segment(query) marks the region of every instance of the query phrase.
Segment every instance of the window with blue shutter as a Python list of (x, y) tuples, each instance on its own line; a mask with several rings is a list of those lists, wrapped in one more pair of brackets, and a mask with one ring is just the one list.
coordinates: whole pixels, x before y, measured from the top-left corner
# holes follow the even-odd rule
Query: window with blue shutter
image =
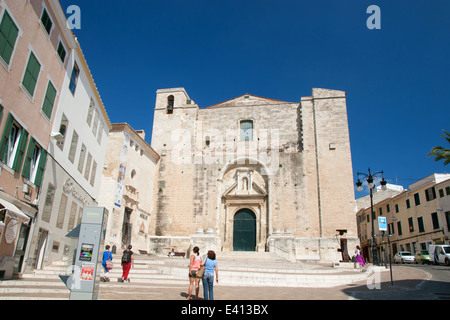
[(78, 79), (80, 72), (80, 70), (77, 64), (75, 63), (73, 68), (70, 80), (69, 88), (72, 94), (75, 95), (76, 88)]

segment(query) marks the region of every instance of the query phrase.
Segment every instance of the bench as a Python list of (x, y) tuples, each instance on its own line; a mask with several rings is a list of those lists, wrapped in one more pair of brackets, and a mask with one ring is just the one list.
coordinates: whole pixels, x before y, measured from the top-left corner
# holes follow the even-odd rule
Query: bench
[(183, 252), (175, 252), (175, 255), (173, 256), (178, 256), (185, 257), (185, 253)]
[(145, 250), (140, 250), (139, 248), (138, 252), (139, 250), (140, 255), (148, 255), (146, 256), (151, 255)]
[(185, 258), (183, 257), (185, 257), (185, 253), (183, 252), (169, 252), (168, 256), (171, 257), (176, 256)]

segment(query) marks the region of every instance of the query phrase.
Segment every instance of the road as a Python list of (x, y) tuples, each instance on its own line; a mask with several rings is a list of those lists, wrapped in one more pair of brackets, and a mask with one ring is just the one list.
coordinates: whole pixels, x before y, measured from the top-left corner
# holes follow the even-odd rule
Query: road
[(430, 266), (426, 265), (416, 265), (415, 267), (419, 269), (429, 273), (431, 275), (431, 279), (424, 282), (421, 289), (431, 295), (434, 295), (438, 299), (446, 300), (450, 300), (450, 267), (441, 265), (437, 266), (433, 265)]
[[(355, 288), (343, 289), (352, 299), (365, 300), (450, 300), (450, 267), (446, 266), (404, 264), (402, 265), (393, 265), (393, 287), (391, 284), (389, 272), (382, 273), (381, 278), (381, 289), (369, 290), (366, 285)], [(423, 274), (422, 279), (418, 276), (419, 272)]]

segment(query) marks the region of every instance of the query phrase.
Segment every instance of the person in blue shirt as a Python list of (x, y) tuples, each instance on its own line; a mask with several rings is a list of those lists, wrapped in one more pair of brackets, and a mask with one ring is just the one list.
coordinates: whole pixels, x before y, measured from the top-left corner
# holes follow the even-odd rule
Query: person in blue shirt
[(216, 282), (218, 283), (219, 279), (217, 261), (215, 252), (209, 249), (207, 257), (203, 263), (205, 270), (202, 280), (204, 293), (204, 300), (214, 300), (213, 290), (214, 280), (214, 271), (216, 275)]
[[(110, 246), (106, 244), (105, 251), (103, 252), (102, 265), (104, 269), (103, 276), (103, 281), (106, 282), (110, 280), (107, 277), (109, 273), (109, 270), (107, 266), (107, 261), (111, 261), (112, 262), (113, 257), (111, 252), (110, 251)], [(109, 262), (108, 265), (109, 267)]]

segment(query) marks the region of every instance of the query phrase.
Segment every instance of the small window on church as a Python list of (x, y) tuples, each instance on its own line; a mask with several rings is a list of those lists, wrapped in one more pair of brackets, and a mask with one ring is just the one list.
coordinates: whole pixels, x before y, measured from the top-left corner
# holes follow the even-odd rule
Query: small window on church
[(210, 146), (210, 142), (211, 142), (209, 135), (208, 137), (207, 135), (205, 141), (206, 147), (209, 147)]
[(240, 125), (241, 135), (241, 141), (252, 141), (253, 139), (253, 121), (249, 120), (244, 120), (246, 121), (241, 121)]
[(174, 97), (175, 96), (171, 95), (168, 97), (167, 114), (173, 114), (174, 102)]

